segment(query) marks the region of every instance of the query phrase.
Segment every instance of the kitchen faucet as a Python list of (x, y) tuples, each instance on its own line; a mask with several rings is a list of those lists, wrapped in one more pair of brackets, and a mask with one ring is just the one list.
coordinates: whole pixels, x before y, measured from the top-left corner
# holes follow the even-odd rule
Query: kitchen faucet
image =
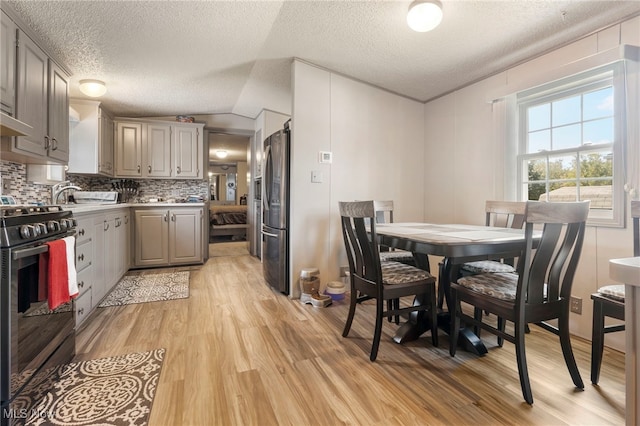
[[(52, 204), (58, 204), (58, 199), (63, 192), (69, 190), (82, 190), (79, 186), (74, 185), (69, 181), (64, 181), (57, 184), (53, 185), (51, 189), (52, 197)], [(66, 198), (64, 204), (66, 204), (67, 202)]]

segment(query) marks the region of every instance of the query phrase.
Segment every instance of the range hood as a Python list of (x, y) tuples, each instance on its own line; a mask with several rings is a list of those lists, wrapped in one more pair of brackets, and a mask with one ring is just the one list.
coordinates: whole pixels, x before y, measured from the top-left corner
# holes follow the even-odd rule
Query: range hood
[(4, 113), (0, 112), (0, 136), (28, 136), (33, 129), (34, 128)]

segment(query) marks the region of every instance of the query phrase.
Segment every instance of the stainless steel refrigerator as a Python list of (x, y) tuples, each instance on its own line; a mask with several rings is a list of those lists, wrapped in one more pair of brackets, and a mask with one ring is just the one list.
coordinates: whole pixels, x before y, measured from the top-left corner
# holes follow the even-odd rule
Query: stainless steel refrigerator
[(266, 138), (264, 142), (264, 163), (262, 184), (264, 189), (262, 201), (263, 206), (262, 251), (263, 272), (266, 282), (272, 287), (285, 294), (289, 294), (289, 276), (288, 272), (289, 246), (289, 212), (290, 140), (289, 121), (287, 121), (282, 129)]

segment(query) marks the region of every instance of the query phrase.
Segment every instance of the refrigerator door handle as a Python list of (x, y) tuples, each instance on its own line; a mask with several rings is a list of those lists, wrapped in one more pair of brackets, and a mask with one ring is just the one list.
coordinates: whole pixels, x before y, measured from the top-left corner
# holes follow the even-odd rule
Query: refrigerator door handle
[(263, 202), (263, 206), (266, 211), (270, 210), (269, 208), (271, 196), (270, 187), (273, 184), (270, 182), (270, 178), (268, 166), (271, 159), (271, 145), (267, 145), (265, 149), (264, 155), (264, 159), (265, 163), (263, 173), (265, 177), (264, 197)]
[(262, 233), (263, 235), (273, 237), (278, 237), (278, 234), (270, 233), (263, 230)]

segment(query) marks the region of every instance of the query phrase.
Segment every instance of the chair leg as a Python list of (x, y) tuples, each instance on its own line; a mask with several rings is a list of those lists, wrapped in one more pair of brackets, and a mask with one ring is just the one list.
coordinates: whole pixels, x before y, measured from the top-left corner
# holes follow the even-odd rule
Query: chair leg
[(350, 305), (348, 315), (342, 335), (343, 337), (347, 337), (349, 333), (351, 325), (353, 320), (357, 302), (358, 297), (358, 293), (356, 290), (352, 289), (350, 293)]
[[(480, 322), (482, 321), (483, 313), (482, 309), (475, 307), (474, 308), (474, 318), (475, 320)], [(481, 337), (481, 331), (482, 329), (478, 326), (474, 326), (473, 331), (475, 335), (479, 338)]]
[(604, 324), (603, 303), (597, 300), (594, 300), (593, 309), (592, 334), (591, 366), (591, 381), (594, 385), (598, 383), (603, 355), (604, 343)]
[(384, 302), (382, 298), (378, 298), (376, 301), (376, 318), (374, 334), (370, 358), (372, 362), (376, 360), (380, 341), (383, 322), (383, 310)]
[[(497, 327), (500, 331), (504, 332), (505, 330), (505, 326), (506, 322), (502, 317), (498, 317), (497, 320)], [(497, 338), (497, 343), (499, 347), (503, 347), (504, 340), (505, 339), (499, 336)]]
[(526, 402), (531, 405), (533, 402), (532, 392), (528, 375), (528, 370), (526, 361), (525, 344), (525, 326), (527, 325), (516, 321), (515, 328), (515, 335), (516, 355), (519, 375), (523, 396)]
[(451, 305), (450, 310), (450, 352), (450, 356), (455, 356), (459, 334), (460, 322), (459, 316), (461, 308), (460, 303), (457, 299), (457, 294), (455, 290), (451, 289), (450, 296)]
[(433, 286), (430, 293), (429, 298), (430, 302), (431, 324), (432, 343), (434, 347), (438, 347), (438, 335), (437, 312), (437, 303), (435, 286)]
[(558, 320), (558, 330), (564, 359), (572, 379), (575, 386), (580, 389), (584, 389), (584, 384), (581, 378), (579, 370), (575, 360), (570, 341), (569, 322), (569, 307), (567, 302), (566, 308)]
[[(400, 299), (388, 299), (387, 302), (387, 308), (388, 310), (399, 309), (400, 307)], [(388, 318), (388, 322), (392, 322), (393, 321), (397, 326), (400, 322), (400, 317), (399, 315), (395, 315), (393, 316), (389, 316)]]
[[(438, 287), (437, 291), (438, 295), (438, 301), (437, 305), (438, 309), (443, 309), (444, 300), (445, 300), (444, 288), (441, 282), (441, 278), (438, 281)], [(439, 277), (443, 277), (444, 271), (444, 263), (440, 261), (439, 266)]]

